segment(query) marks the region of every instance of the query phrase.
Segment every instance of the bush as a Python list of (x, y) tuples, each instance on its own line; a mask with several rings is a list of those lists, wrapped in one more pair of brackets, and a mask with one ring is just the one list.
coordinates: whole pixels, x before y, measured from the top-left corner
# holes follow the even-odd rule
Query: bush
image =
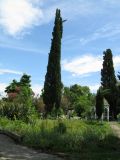
[(37, 115), (34, 108), (27, 103), (21, 103), (18, 101), (11, 101), (13, 102), (9, 101), (2, 101), (2, 105), (0, 107), (0, 116), (7, 117), (9, 119), (13, 120), (17, 119), (20, 120), (29, 121), (30, 118), (31, 120), (31, 116), (36, 115)]

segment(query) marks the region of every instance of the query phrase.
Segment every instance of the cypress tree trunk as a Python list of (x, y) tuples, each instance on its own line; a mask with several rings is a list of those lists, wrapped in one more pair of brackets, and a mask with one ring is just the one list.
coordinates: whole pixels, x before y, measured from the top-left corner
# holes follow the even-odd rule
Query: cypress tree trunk
[(60, 107), (61, 99), (62, 84), (61, 81), (61, 66), (60, 62), (61, 56), (61, 43), (63, 28), (62, 24), (63, 22), (61, 16), (60, 11), (58, 8), (56, 11), (56, 15), (55, 19), (54, 28), (52, 34), (53, 38), (51, 43), (51, 47), (49, 55), (47, 70), (46, 76), (45, 77), (44, 88), (43, 95), (43, 99), (45, 106), (46, 112), (51, 112), (54, 106), (57, 110)]
[(116, 93), (117, 93), (116, 88), (116, 80), (114, 68), (113, 63), (112, 55), (112, 51), (109, 49), (108, 49), (102, 54), (104, 55), (103, 58), (103, 69), (101, 71), (101, 84), (104, 90), (106, 89), (110, 89), (110, 94), (106, 95), (105, 97), (108, 102), (110, 106), (110, 114), (112, 117), (112, 119), (116, 119), (116, 99), (117, 101), (116, 96), (117, 98)]

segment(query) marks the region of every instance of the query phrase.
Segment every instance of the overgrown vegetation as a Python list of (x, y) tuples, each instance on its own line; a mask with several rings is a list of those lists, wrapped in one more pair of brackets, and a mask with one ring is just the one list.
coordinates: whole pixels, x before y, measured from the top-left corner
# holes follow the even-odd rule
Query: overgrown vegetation
[(103, 142), (105, 138), (111, 134), (112, 134), (109, 124), (105, 123), (91, 122), (76, 120), (34, 120), (27, 124), (24, 122), (16, 120), (14, 121), (9, 120), (5, 118), (1, 118), (0, 121), (0, 125), (2, 129), (5, 129), (16, 133), (22, 136), (23, 136), (23, 144), (37, 149), (42, 149), (46, 151), (68, 152), (73, 152), (80, 153), (81, 151), (94, 150), (94, 147), (98, 147)]

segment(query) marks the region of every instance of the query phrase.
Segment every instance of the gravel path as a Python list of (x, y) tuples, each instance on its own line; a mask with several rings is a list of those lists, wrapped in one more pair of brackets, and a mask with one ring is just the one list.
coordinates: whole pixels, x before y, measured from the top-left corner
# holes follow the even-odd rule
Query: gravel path
[(0, 160), (62, 160), (62, 159), (56, 156), (43, 153), (39, 153), (33, 150), (23, 146), (17, 145), (15, 144), (13, 140), (8, 137), (4, 135), (0, 134)]
[(118, 136), (116, 137), (120, 138), (120, 128), (117, 124), (116, 122), (111, 122), (110, 125), (113, 130), (113, 132)]

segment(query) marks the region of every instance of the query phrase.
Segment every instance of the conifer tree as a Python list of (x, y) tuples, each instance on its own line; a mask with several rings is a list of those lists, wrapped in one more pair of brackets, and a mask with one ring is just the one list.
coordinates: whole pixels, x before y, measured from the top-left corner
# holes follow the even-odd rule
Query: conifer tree
[(113, 60), (112, 51), (109, 49), (107, 49), (107, 50), (103, 52), (103, 69), (101, 71), (101, 84), (104, 90), (106, 89), (110, 89), (110, 94), (106, 95), (105, 97), (108, 102), (110, 106), (110, 112), (112, 116), (112, 118), (115, 118), (116, 120), (116, 96), (117, 98), (116, 93), (117, 93), (116, 90), (116, 78), (113, 64)]
[(100, 87), (97, 92), (96, 99), (96, 112), (98, 119), (100, 119), (104, 111), (104, 98), (102, 94), (101, 93), (102, 88)]
[(51, 111), (54, 106), (57, 110), (60, 107), (61, 99), (62, 84), (61, 81), (61, 67), (60, 63), (61, 55), (61, 41), (62, 37), (63, 27), (62, 23), (63, 23), (61, 16), (60, 10), (58, 9), (57, 8), (56, 13), (55, 20), (52, 35), (51, 49), (50, 50), (48, 62), (47, 71), (45, 78), (44, 86), (43, 97), (44, 105), (45, 103), (46, 112), (51, 112)]

